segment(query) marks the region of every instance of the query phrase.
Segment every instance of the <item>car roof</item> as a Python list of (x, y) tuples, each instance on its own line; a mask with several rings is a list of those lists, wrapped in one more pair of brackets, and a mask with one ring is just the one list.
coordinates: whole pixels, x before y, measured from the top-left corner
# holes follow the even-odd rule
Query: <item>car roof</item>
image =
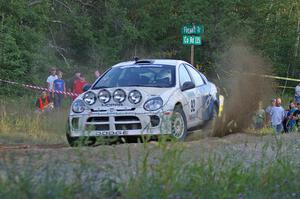
[[(170, 65), (176, 66), (177, 64), (182, 63), (186, 63), (185, 61), (172, 59), (141, 59), (137, 61), (128, 61), (119, 63), (111, 67), (119, 67), (133, 65), (137, 63), (138, 64), (144, 65), (143, 64), (147, 65), (151, 64), (151, 65), (155, 64)], [(149, 64), (146, 63), (149, 62)]]

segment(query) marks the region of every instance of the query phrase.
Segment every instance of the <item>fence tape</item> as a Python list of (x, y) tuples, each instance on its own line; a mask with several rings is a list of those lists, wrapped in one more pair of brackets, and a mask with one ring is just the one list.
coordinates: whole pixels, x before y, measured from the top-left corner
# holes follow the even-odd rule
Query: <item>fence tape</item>
[(2, 82), (15, 85), (20, 85), (24, 87), (38, 90), (46, 91), (54, 93), (63, 94), (70, 96), (78, 96), (78, 94), (76, 93), (61, 91), (59, 91), (55, 90), (42, 87), (33, 85), (25, 84), (20, 83), (7, 80), (0, 79), (0, 82)]
[(295, 87), (291, 87), (283, 86), (275, 86), (278, 88), (282, 88), (291, 89), (295, 89)]
[(222, 70), (222, 71), (232, 75), (232, 73), (238, 73), (244, 75), (250, 75), (259, 76), (261, 77), (274, 79), (283, 80), (293, 81), (300, 82), (300, 79), (285, 77), (276, 76), (272, 75), (266, 75), (254, 73), (246, 72), (242, 72), (231, 70), (230, 72)]

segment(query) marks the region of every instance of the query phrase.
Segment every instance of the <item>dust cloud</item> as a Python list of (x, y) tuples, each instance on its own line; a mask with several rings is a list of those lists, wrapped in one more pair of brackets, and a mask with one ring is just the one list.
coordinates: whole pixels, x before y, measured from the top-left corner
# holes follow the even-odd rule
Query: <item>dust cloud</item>
[(221, 137), (229, 134), (241, 132), (252, 124), (254, 113), (258, 110), (260, 100), (265, 106), (269, 104), (274, 92), (272, 86), (274, 82), (268, 78), (264, 78), (259, 75), (272, 73), (272, 68), (268, 59), (254, 49), (246, 42), (236, 42), (230, 46), (222, 56), (218, 62), (216, 70), (220, 77), (219, 89), (224, 91), (223, 94), (225, 98), (224, 107), (224, 111), (221, 118), (217, 123), (213, 132), (213, 136)]

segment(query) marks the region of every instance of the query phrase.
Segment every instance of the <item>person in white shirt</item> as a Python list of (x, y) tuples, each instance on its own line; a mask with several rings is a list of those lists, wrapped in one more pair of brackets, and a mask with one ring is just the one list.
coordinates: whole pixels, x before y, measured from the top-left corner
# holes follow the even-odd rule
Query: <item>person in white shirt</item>
[(300, 103), (300, 81), (297, 86), (295, 88), (295, 99), (296, 103)]
[(281, 133), (283, 129), (283, 121), (285, 117), (285, 111), (281, 105), (281, 98), (277, 98), (276, 101), (276, 106), (272, 107), (270, 111), (271, 120), (271, 124), (273, 128), (277, 134)]
[(47, 79), (48, 88), (50, 93), (50, 95), (49, 95), (51, 100), (53, 101), (54, 99), (54, 94), (53, 90), (54, 92), (53, 88), (54, 89), (53, 85), (55, 80), (59, 78), (58, 77), (56, 74), (56, 70), (55, 68), (51, 68), (50, 72), (50, 76)]

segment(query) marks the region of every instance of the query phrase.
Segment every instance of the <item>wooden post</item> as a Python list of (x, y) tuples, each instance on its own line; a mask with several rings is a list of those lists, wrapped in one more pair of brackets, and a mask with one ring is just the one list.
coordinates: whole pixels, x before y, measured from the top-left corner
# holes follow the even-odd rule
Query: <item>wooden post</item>
[(191, 65), (195, 66), (194, 65), (194, 45), (191, 45)]

